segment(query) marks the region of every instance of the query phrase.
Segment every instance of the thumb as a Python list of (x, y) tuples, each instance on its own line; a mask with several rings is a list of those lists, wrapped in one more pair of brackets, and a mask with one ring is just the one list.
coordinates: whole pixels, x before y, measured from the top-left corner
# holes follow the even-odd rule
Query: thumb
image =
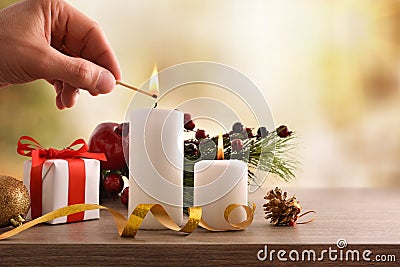
[(46, 71), (47, 72), (46, 79), (50, 78), (63, 81), (77, 88), (88, 90), (91, 94), (102, 94), (107, 93), (113, 90), (116, 84), (115, 78), (110, 71), (102, 67), (82, 58), (76, 58), (67, 56), (57, 51), (53, 51), (53, 57), (49, 63)]

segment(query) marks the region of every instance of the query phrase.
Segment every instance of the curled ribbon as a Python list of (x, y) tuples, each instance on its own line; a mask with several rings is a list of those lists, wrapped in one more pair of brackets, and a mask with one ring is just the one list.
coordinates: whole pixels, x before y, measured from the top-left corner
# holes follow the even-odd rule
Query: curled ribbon
[[(161, 204), (139, 204), (131, 214), (128, 220), (119, 212), (113, 209), (103, 206), (95, 204), (74, 204), (76, 205), (67, 206), (56, 210), (37, 218), (7, 232), (0, 234), (0, 240), (8, 238), (41, 223), (61, 217), (88, 210), (101, 209), (108, 210), (112, 216), (116, 224), (119, 236), (122, 237), (135, 237), (143, 220), (150, 211), (153, 215), (162, 225), (171, 230), (188, 234), (192, 233), (199, 225), (204, 228), (211, 231), (225, 231), (227, 230), (213, 228), (207, 225), (202, 218), (202, 207), (189, 207), (189, 217), (187, 223), (181, 228), (172, 220)], [(254, 217), (255, 205), (251, 207), (235, 204), (231, 204), (225, 209), (224, 216), (229, 225), (235, 230), (242, 230), (248, 227), (252, 222)], [(229, 222), (229, 216), (232, 211), (238, 207), (242, 207), (246, 210), (247, 218), (246, 220), (238, 224), (233, 224)]]
[[(248, 227), (252, 222), (254, 217), (254, 213), (257, 206), (253, 203), (251, 207), (243, 205), (235, 204), (231, 204), (225, 209), (224, 213), (224, 217), (225, 219), (232, 228), (232, 229), (229, 230), (242, 230)], [(240, 223), (236, 224), (230, 223), (229, 219), (229, 215), (238, 207), (242, 207), (245, 210), (247, 218), (243, 221)], [(199, 224), (201, 227), (210, 231), (227, 231), (224, 229), (216, 229), (210, 226), (202, 219), (201, 219)]]

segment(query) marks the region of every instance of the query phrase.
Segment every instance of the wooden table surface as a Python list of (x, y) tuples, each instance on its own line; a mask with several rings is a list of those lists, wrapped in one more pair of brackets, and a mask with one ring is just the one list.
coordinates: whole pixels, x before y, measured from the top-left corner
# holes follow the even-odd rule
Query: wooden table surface
[[(373, 252), (372, 256), (380, 254), (393, 261), (391, 255), (395, 255), (396, 261), (391, 263), (355, 261), (333, 261), (326, 256), (322, 262), (314, 262), (314, 266), (337, 266), (344, 265), (361, 266), (373, 263), (377, 266), (400, 266), (400, 189), (289, 189), (289, 196), (295, 193), (303, 207), (303, 211), (312, 210), (317, 211), (317, 219), (312, 223), (290, 227), (274, 227), (264, 220), (262, 207), (264, 192), (260, 191), (250, 195), (250, 200), (257, 204), (255, 219), (252, 225), (244, 231), (230, 232), (209, 232), (203, 229), (198, 229), (189, 236), (168, 230), (140, 230), (135, 238), (122, 238), (118, 236), (113, 220), (107, 211), (101, 210), (101, 219), (83, 222), (53, 226), (44, 224), (39, 225), (6, 240), (0, 241), (0, 266), (20, 265), (58, 265), (169, 265), (173, 266), (182, 265), (230, 265), (247, 266), (252, 265), (285, 266), (309, 266), (312, 262), (304, 261), (280, 261), (275, 254), (272, 260), (259, 261), (256, 254), (267, 246), (267, 251), (284, 249), (288, 253), (292, 250), (300, 251), (300, 255), (303, 250), (315, 250), (317, 254), (322, 250), (331, 248), (339, 250), (336, 244), (338, 239), (345, 239), (349, 245), (343, 249), (344, 254), (348, 249), (357, 249), (361, 251), (368, 249)], [(117, 199), (114, 203), (110, 199), (104, 205), (127, 212)], [(2, 233), (9, 229), (1, 229)]]

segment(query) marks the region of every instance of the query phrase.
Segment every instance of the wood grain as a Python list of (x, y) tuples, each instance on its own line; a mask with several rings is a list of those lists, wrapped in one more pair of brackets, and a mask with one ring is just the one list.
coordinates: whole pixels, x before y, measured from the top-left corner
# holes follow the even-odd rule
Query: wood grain
[[(313, 223), (291, 227), (273, 227), (263, 219), (262, 205), (264, 192), (259, 191), (249, 197), (258, 205), (254, 222), (246, 231), (214, 233), (199, 229), (188, 236), (168, 230), (147, 231), (141, 230), (134, 239), (119, 237), (111, 217), (107, 211), (101, 211), (101, 219), (91, 221), (60, 225), (39, 225), (7, 240), (0, 241), (0, 265), (58, 265), (113, 265), (117, 263), (123, 265), (149, 265), (157, 264), (174, 266), (179, 265), (236, 265), (240, 266), (262, 264), (270, 266), (309, 266), (310, 262), (288, 262), (272, 261), (260, 262), (257, 258), (257, 252), (267, 245), (269, 249), (284, 249), (288, 251), (292, 249), (313, 249), (320, 251), (329, 247), (337, 249), (336, 243), (338, 239), (345, 238), (349, 245), (346, 249), (371, 249), (375, 254), (382, 253), (397, 255), (397, 264), (400, 260), (400, 189), (289, 189), (289, 195), (296, 193), (297, 198), (301, 201), (304, 211), (312, 209), (317, 211), (317, 220)], [(104, 205), (127, 212), (118, 200), (114, 202), (108, 200)], [(338, 266), (340, 262), (327, 260), (317, 263), (329, 266)], [(354, 266), (363, 266), (364, 262), (345, 262)], [(387, 263), (385, 264), (374, 262), (378, 266), (392, 266)], [(8, 229), (1, 229), (2, 233)]]

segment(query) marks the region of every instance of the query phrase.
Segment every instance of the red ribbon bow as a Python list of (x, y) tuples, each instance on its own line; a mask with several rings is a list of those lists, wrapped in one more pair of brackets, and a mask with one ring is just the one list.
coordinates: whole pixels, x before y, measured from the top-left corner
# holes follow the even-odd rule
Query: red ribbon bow
[[(104, 153), (94, 153), (88, 152), (88, 146), (83, 139), (79, 139), (75, 140), (72, 144), (63, 150), (59, 150), (52, 148), (47, 149), (40, 145), (36, 140), (31, 137), (27, 136), (22, 136), (18, 141), (17, 152), (21, 155), (25, 156), (32, 157), (32, 167), (36, 167), (41, 165), (48, 159), (54, 159), (77, 158), (88, 158), (106, 161), (106, 157)], [(79, 149), (74, 150), (71, 148), (78, 145), (82, 145)], [(28, 141), (23, 143), (22, 141)]]
[[(88, 152), (88, 146), (83, 139), (78, 139), (65, 149), (59, 150), (52, 148), (47, 149), (43, 147), (34, 139), (28, 136), (22, 136), (18, 141), (17, 151), (20, 155), (32, 157), (32, 164), (30, 176), (31, 217), (34, 219), (42, 215), (42, 171), (44, 162), (49, 159), (64, 159), (68, 161), (69, 179), (68, 205), (77, 204), (85, 203), (85, 166), (84, 161), (80, 158), (87, 158), (105, 161), (107, 160), (104, 153), (94, 153)], [(78, 221), (83, 220), (84, 216), (83, 212), (67, 216), (67, 222)], [(72, 149), (72, 147), (82, 145), (76, 150)]]

